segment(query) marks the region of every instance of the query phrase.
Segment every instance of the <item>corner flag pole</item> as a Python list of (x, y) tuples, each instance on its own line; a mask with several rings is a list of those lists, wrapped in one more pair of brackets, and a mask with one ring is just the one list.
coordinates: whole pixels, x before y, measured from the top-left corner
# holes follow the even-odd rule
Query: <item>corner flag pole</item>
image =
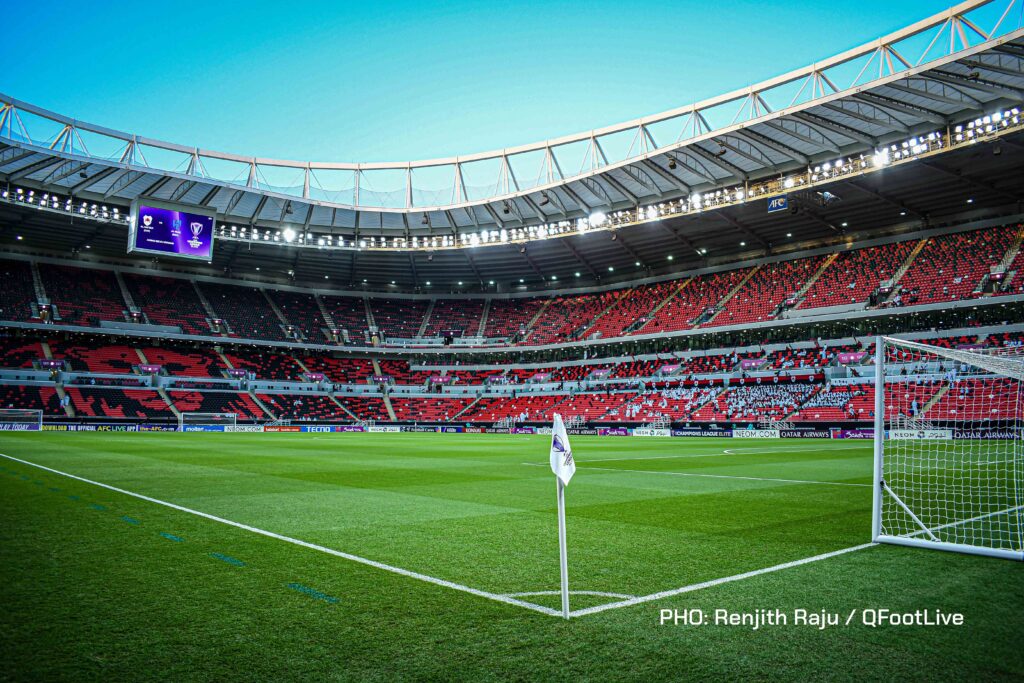
[(556, 477), (561, 581), (562, 615), (565, 619), (569, 619), (569, 599), (564, 489), (576, 470), (567, 432), (560, 414), (555, 413), (553, 417), (551, 450), (549, 457), (552, 470)]
[(558, 525), (560, 553), (561, 587), (561, 594), (562, 614), (565, 619), (569, 619), (569, 601), (566, 532), (564, 491), (565, 487), (561, 480), (556, 477), (557, 489)]

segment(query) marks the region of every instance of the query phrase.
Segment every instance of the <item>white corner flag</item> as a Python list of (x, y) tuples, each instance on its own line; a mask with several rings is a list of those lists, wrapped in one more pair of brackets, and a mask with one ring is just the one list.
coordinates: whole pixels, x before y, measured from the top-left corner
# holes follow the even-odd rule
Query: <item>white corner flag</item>
[(552, 441), (550, 453), (550, 462), (552, 470), (563, 486), (568, 484), (576, 470), (567, 433), (561, 415), (556, 413), (554, 419), (552, 430)]
[(568, 436), (561, 415), (555, 413), (552, 429), (552, 442), (550, 452), (550, 462), (551, 468), (556, 477), (558, 512), (558, 522), (560, 557), (562, 612), (565, 619), (569, 619), (569, 601), (565, 515), (564, 489), (571, 479), (576, 469)]

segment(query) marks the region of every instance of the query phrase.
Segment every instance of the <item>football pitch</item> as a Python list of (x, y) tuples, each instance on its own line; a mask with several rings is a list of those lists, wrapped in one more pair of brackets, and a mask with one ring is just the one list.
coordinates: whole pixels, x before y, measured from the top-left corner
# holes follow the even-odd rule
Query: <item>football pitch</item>
[[(675, 679), (692, 676), (776, 678), (987, 678), (1024, 676), (1022, 563), (870, 544), (871, 442), (853, 441), (571, 437), (578, 469), (566, 493), (571, 620), (559, 617), (559, 574), (554, 478), (546, 462), (549, 437), (457, 434), (274, 434), (7, 433), (0, 435), (0, 585), (4, 680), (350, 679)], [(862, 623), (864, 610), (962, 612), (962, 627)], [(785, 626), (715, 623), (716, 609), (739, 615), (777, 609), (790, 616)], [(699, 610), (709, 624), (660, 623), (670, 610)], [(839, 625), (795, 624), (795, 611), (841, 615)]]

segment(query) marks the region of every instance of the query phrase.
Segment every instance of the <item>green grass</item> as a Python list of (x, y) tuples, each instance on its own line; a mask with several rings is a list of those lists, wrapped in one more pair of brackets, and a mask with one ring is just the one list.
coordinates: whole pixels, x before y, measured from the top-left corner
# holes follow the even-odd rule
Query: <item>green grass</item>
[[(669, 598), (563, 620), (335, 557), (0, 458), (0, 678), (14, 680), (288, 680), (292, 679), (655, 680), (699, 676), (781, 678), (925, 679), (1021, 677), (1023, 673), (1021, 563), (882, 546)], [(496, 594), (557, 590), (558, 584), (555, 484), (546, 462), (546, 437), (415, 434), (45, 434), (0, 434), (0, 453), (270, 531)], [(801, 441), (748, 443), (725, 439), (632, 439), (573, 437), (578, 472), (567, 491), (570, 583), (573, 590), (646, 595), (862, 544), (870, 537), (870, 443)], [(964, 627), (840, 627), (828, 629), (658, 626), (659, 609), (750, 610), (765, 608), (849, 611), (868, 607), (962, 611)], [(615, 598), (573, 595), (574, 610), (611, 601)], [(557, 595), (526, 598), (556, 608)]]

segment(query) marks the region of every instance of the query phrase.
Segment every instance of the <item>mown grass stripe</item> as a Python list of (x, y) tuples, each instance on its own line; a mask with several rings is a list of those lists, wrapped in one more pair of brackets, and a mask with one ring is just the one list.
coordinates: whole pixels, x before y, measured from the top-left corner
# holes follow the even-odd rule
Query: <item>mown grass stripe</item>
[(245, 562), (221, 553), (210, 553), (209, 555), (214, 558), (237, 567), (245, 567)]
[(326, 602), (330, 604), (336, 604), (340, 602), (338, 598), (325, 594), (315, 589), (298, 583), (293, 582), (286, 584), (289, 589), (302, 593), (312, 598)]

